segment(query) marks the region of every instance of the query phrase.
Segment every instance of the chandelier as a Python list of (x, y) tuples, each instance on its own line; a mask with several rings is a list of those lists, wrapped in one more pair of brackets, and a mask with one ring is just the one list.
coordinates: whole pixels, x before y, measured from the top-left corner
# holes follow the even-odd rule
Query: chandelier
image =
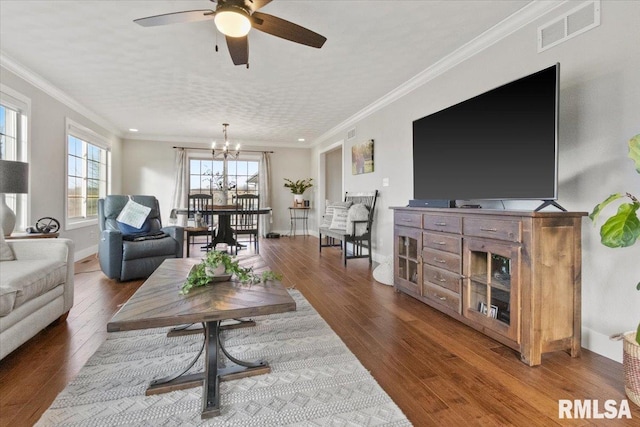
[(230, 143), (228, 137), (227, 129), (229, 125), (228, 123), (223, 123), (223, 132), (224, 142), (221, 149), (216, 148), (216, 141), (213, 141), (211, 147), (213, 159), (222, 159), (226, 160), (228, 157), (232, 159), (237, 159), (240, 153), (240, 143), (236, 144), (235, 151), (230, 150)]

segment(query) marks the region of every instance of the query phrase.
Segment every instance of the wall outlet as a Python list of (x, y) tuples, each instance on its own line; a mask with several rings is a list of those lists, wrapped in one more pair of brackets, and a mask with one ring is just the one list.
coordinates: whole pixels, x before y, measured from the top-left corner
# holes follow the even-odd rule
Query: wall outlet
[(388, 187), (389, 185), (389, 178), (383, 178), (382, 182), (382, 186), (384, 187)]

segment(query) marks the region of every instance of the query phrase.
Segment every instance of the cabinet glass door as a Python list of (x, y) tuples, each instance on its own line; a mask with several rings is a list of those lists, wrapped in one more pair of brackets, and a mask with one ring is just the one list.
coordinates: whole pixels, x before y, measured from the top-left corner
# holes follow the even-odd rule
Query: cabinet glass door
[(420, 275), (419, 260), (421, 231), (408, 229), (396, 228), (396, 273), (396, 283), (414, 292), (419, 292)]
[(512, 339), (516, 339), (518, 330), (517, 281), (518, 250), (511, 246), (506, 246), (479, 241), (470, 240), (465, 243), (466, 258), (465, 289), (465, 316), (471, 319), (482, 322), (492, 329)]

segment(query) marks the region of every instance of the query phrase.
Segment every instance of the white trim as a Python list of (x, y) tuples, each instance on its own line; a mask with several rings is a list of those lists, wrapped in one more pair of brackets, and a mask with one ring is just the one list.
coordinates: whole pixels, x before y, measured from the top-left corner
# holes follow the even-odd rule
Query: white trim
[[(67, 218), (65, 213), (65, 231), (89, 227), (98, 225), (98, 218), (86, 218), (75, 220), (71, 220)], [(66, 201), (65, 203), (65, 210), (66, 208)]]
[(77, 262), (81, 260), (90, 256), (96, 255), (98, 252), (98, 245), (93, 245), (91, 246), (86, 248), (78, 251), (75, 251), (74, 256), (74, 262)]
[(561, 1), (534, 1), (513, 14), (423, 71), (369, 105), (341, 123), (330, 129), (313, 141), (310, 146), (315, 146), (344, 129), (353, 127), (360, 121), (415, 90), (461, 63), (469, 59), (518, 30), (538, 19), (553, 10), (565, 4), (567, 0)]
[[(125, 134), (121, 137), (126, 140), (136, 141), (168, 142), (182, 145), (187, 144), (196, 144), (203, 145), (210, 148), (213, 138), (209, 137), (188, 137), (182, 136), (160, 135), (133, 133), (130, 132)], [(234, 138), (234, 142), (240, 143), (242, 146), (257, 147), (261, 147), (278, 148), (276, 147), (289, 148), (308, 149), (311, 147), (299, 142), (275, 142), (255, 140), (246, 140)]]
[(116, 128), (113, 124), (107, 121), (99, 115), (72, 98), (47, 80), (24, 66), (3, 52), (0, 52), (0, 65), (37, 88), (73, 110), (81, 114), (103, 128), (119, 137), (122, 137), (122, 132)]
[(582, 347), (586, 348), (600, 355), (608, 358), (620, 363), (622, 363), (623, 349), (622, 341), (617, 341), (613, 340), (608, 336), (589, 328), (582, 326)]
[(0, 83), (0, 99), (2, 103), (11, 107), (22, 111), (26, 111), (26, 115), (29, 116), (31, 112), (31, 99), (19, 92), (9, 87), (4, 84)]
[(97, 133), (91, 129), (76, 122), (68, 117), (65, 117), (65, 133), (64, 137), (65, 145), (65, 163), (64, 186), (64, 222), (65, 230), (70, 230), (94, 226), (98, 225), (98, 217), (72, 218), (68, 218), (68, 175), (69, 167), (68, 163), (69, 157), (69, 145), (68, 140), (70, 135), (75, 137), (87, 143), (100, 148), (106, 152), (106, 186), (104, 190), (107, 195), (111, 185), (110, 162), (111, 145), (110, 141), (105, 137)]
[[(22, 115), (26, 118), (26, 129), (23, 130), (26, 134), (21, 141), (17, 141), (19, 145), (18, 150), (19, 156), (18, 160), (31, 163), (30, 155), (31, 151), (31, 99), (25, 95), (0, 82), (0, 103), (18, 111)], [(29, 186), (27, 195), (16, 195), (18, 204), (23, 208), (17, 218), (16, 227), (20, 228), (24, 228), (29, 225), (30, 221), (31, 203), (31, 187), (33, 184), (33, 180), (29, 178)]]
[(68, 145), (66, 137), (70, 134), (108, 151), (111, 149), (111, 143), (109, 139), (97, 133), (91, 129), (76, 122), (66, 116), (65, 121), (65, 140)]

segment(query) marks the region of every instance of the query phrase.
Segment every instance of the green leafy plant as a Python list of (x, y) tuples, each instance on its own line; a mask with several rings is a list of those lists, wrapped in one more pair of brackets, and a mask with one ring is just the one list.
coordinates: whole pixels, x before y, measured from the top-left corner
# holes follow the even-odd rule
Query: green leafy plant
[(274, 280), (281, 280), (282, 276), (278, 273), (270, 271), (265, 271), (260, 274), (254, 273), (252, 268), (248, 268), (240, 266), (237, 260), (226, 252), (216, 251), (210, 251), (204, 259), (192, 269), (181, 289), (180, 294), (185, 295), (193, 288), (207, 285), (212, 282), (212, 277), (210, 272), (223, 265), (226, 274), (235, 275), (242, 284), (252, 284)]
[[(612, 194), (602, 202), (596, 205), (589, 217), (595, 224), (603, 209), (611, 203), (620, 199), (629, 199), (629, 201), (619, 204), (616, 214), (609, 217), (603, 224), (600, 229), (601, 243), (608, 247), (617, 248), (628, 247), (634, 245), (638, 240), (640, 236), (640, 219), (637, 212), (640, 208), (640, 202), (637, 197), (628, 192)], [(636, 170), (640, 175), (640, 134), (633, 136), (629, 141), (629, 152), (628, 157), (634, 161)], [(640, 323), (636, 332), (636, 341), (640, 346)], [(640, 291), (640, 282), (636, 285), (636, 289)]]
[(312, 181), (314, 179), (310, 178), (304, 179), (295, 181), (295, 182), (289, 179), (285, 178), (285, 182), (284, 187), (289, 188), (293, 194), (297, 194), (299, 195), (303, 194), (305, 190), (313, 186)]

